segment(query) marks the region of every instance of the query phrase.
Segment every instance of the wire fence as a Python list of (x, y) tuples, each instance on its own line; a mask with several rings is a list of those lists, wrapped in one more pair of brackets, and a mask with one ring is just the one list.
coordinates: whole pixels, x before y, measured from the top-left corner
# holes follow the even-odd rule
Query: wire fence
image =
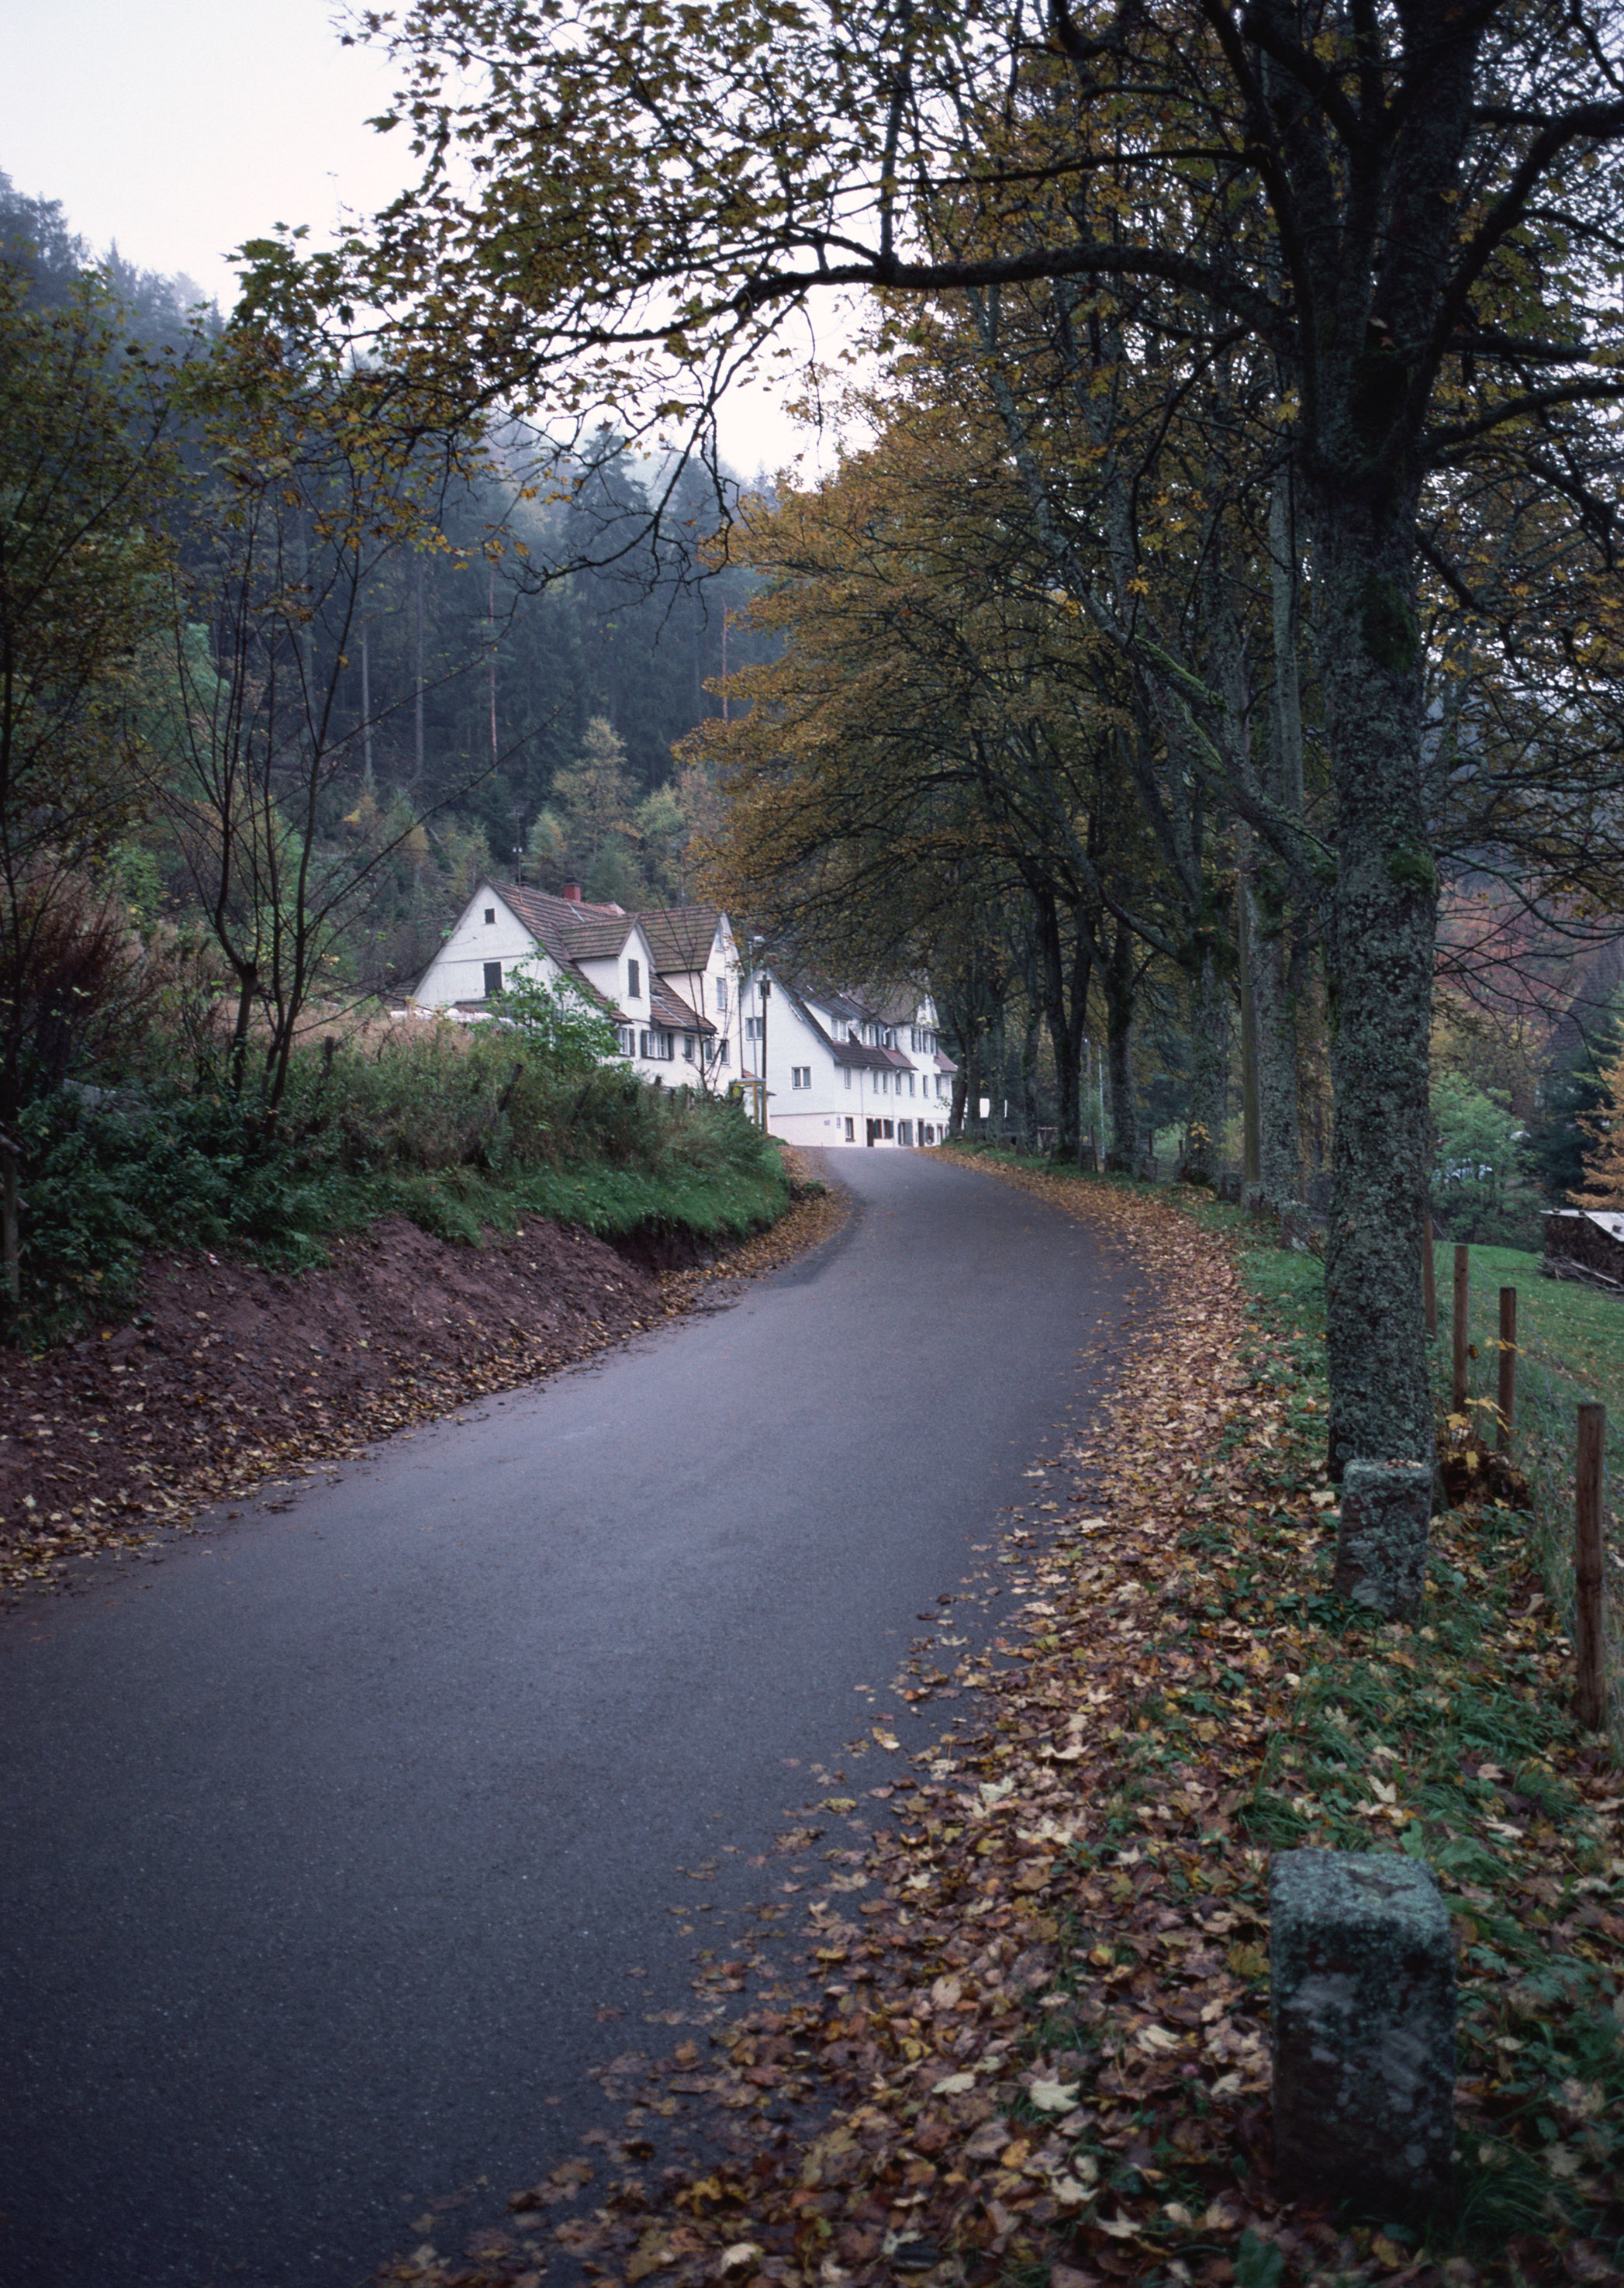
[[(1606, 1725), (1615, 1754), (1624, 1754), (1624, 1549), (1614, 1490), (1624, 1486), (1624, 1414), (1615, 1394), (1578, 1379), (1529, 1325), (1526, 1307), (1519, 1313), (1516, 1394), (1509, 1458), (1527, 1480), (1533, 1501), (1533, 1551), (1570, 1658), (1576, 1636), (1575, 1516), (1579, 1405), (1586, 1400), (1610, 1399), (1604, 1453), (1605, 1589), (1603, 1625)], [(1468, 1312), (1469, 1338), (1477, 1355), (1471, 1364), (1472, 1417), (1486, 1443), (1494, 1444), (1498, 1415), (1494, 1405), (1500, 1353), (1498, 1286), (1473, 1281)], [(1452, 1393), (1453, 1301), (1445, 1251), (1440, 1250), (1438, 1266), (1438, 1335), (1434, 1355), (1434, 1378), (1440, 1402), (1446, 1406)]]

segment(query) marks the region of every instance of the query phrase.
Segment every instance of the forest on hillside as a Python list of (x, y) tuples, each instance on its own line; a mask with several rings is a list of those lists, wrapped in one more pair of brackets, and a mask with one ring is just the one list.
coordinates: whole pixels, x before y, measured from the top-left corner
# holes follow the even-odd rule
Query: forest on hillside
[[(650, 516), (662, 472), (606, 427), (582, 440), (566, 484), (555, 467), (543, 494), (527, 477), (526, 435), (515, 425), (421, 441), (394, 466), (382, 439), (348, 457), (335, 423), (353, 417), (342, 374), (287, 376), (275, 408), (234, 353), (227, 323), (187, 280), (144, 272), (115, 251), (95, 259), (56, 202), (24, 198), (0, 175), (0, 250), (10, 282), (4, 318), (19, 412), (32, 385), (61, 384), (64, 354), (92, 396), (52, 439), (28, 429), (40, 497), (51, 453), (83, 444), (85, 418), (129, 424), (127, 465), (100, 470), (105, 490), (129, 486), (178, 558), (168, 628), (149, 612), (138, 632), (148, 678), (165, 679), (158, 655), (178, 622), (192, 625), (223, 677), (234, 650), (242, 680), (263, 674), (281, 640), (297, 655), (297, 695), (284, 675), (281, 721), (298, 716), (296, 743), (321, 752), (313, 839), (321, 862), (367, 878), (326, 956), (346, 986), (377, 990), (410, 983), (481, 872), (582, 881), (591, 894), (630, 904), (680, 898), (689, 890), (688, 844), (707, 802), (703, 780), (673, 763), (672, 745), (720, 705), (706, 686), (724, 667), (752, 655), (749, 634), (725, 635), (725, 615), (749, 592), (749, 574), (700, 560), (702, 544), (740, 482), (729, 471), (685, 467), (661, 499), (658, 534)], [(170, 799), (185, 775), (170, 731), (169, 793), (132, 805), (113, 860), (142, 920), (186, 921), (210, 905)], [(255, 519), (242, 520), (243, 468), (211, 483), (257, 424), (265, 450)], [(168, 704), (198, 717), (202, 690), (170, 672)], [(149, 748), (164, 741), (149, 711), (135, 732)], [(55, 328), (55, 366), (32, 330)]]

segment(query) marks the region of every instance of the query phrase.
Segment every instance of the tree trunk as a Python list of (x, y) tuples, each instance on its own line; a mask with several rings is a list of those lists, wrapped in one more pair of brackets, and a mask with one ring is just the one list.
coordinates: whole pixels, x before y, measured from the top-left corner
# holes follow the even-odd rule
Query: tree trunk
[(1256, 1043), (1258, 1181), (1265, 1200), (1274, 1206), (1300, 1196), (1299, 1080), (1296, 1021), (1288, 973), (1288, 949), (1284, 928), (1260, 906), (1250, 885), (1245, 893), (1252, 902), (1250, 923), (1253, 996)]
[(1039, 1009), (1031, 1006), (1023, 1035), (1020, 1056), (1020, 1082), (1023, 1147), (1027, 1152), (1035, 1154), (1038, 1148), (1039, 1108), (1037, 1074), (1041, 1021)]
[(1079, 929), (1073, 957), (1072, 986), (1069, 997), (1057, 902), (1051, 894), (1034, 894), (1037, 909), (1043, 1011), (1055, 1064), (1058, 1097), (1057, 1156), (1064, 1162), (1074, 1162), (1080, 1154), (1082, 1031), (1090, 974)]
[[(1302, 1185), (1300, 1115), (1301, 1076), (1295, 987), (1301, 969), (1279, 863), (1255, 846), (1248, 876), (1253, 990), (1257, 1037), (1258, 1180), (1266, 1199), (1275, 1203), (1299, 1196)], [(1298, 644), (1302, 570), (1295, 524), (1290, 464), (1284, 462), (1272, 489), (1269, 519), (1273, 677), (1270, 747), (1273, 799), (1288, 819), (1301, 820), (1303, 809), (1303, 762)]]
[(1187, 1180), (1211, 1184), (1216, 1174), (1218, 1141), (1227, 1114), (1232, 1009), (1231, 997), (1216, 950), (1208, 943), (1200, 952), (1193, 976), (1193, 1019), (1189, 1108), (1189, 1142), (1184, 1173)]
[(1125, 925), (1119, 923), (1104, 981), (1107, 1018), (1106, 1067), (1109, 1136), (1105, 1162), (1107, 1171), (1132, 1173), (1137, 1156), (1137, 1094), (1132, 1065), (1131, 1037), (1135, 1002), (1133, 943)]
[(1237, 830), (1240, 853), (1237, 904), (1237, 936), (1240, 1023), (1242, 1125), (1242, 1185), (1252, 1188), (1261, 1182), (1261, 1156), (1259, 1138), (1258, 1027), (1254, 977), (1256, 940), (1254, 906), (1249, 880), (1251, 860), (1250, 838), (1243, 826)]
[(1438, 889), (1421, 795), (1422, 651), (1411, 504), (1384, 504), (1385, 514), (1345, 494), (1321, 504), (1319, 556), (1326, 631), (1321, 659), (1337, 829), (1338, 876), (1330, 903), (1327, 976), (1335, 1108), (1332, 1208), (1327, 1245), (1326, 1286), (1330, 1385), (1329, 1468), (1338, 1481), (1348, 1459), (1430, 1461), (1435, 1444), (1424, 1344), (1422, 1253), (1428, 1176), (1428, 1053)]

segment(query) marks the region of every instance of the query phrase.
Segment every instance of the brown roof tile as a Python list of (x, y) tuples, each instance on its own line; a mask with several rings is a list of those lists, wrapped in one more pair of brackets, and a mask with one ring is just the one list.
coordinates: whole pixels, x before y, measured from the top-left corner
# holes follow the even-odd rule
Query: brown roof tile
[(648, 941), (657, 971), (702, 970), (709, 958), (721, 918), (719, 909), (696, 905), (650, 910), (638, 914)]

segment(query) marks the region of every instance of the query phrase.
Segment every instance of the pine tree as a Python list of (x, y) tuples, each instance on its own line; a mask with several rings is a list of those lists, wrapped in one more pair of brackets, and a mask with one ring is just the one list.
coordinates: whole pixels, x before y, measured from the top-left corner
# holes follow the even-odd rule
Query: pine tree
[(1618, 1013), (1609, 1008), (1573, 1053), (1549, 1071), (1541, 1088), (1539, 1104), (1526, 1124), (1523, 1151), (1530, 1172), (1553, 1205), (1563, 1205), (1587, 1190), (1587, 1163), (1597, 1142), (1594, 1123), (1614, 1105), (1620, 1053), (1624, 1045)]

